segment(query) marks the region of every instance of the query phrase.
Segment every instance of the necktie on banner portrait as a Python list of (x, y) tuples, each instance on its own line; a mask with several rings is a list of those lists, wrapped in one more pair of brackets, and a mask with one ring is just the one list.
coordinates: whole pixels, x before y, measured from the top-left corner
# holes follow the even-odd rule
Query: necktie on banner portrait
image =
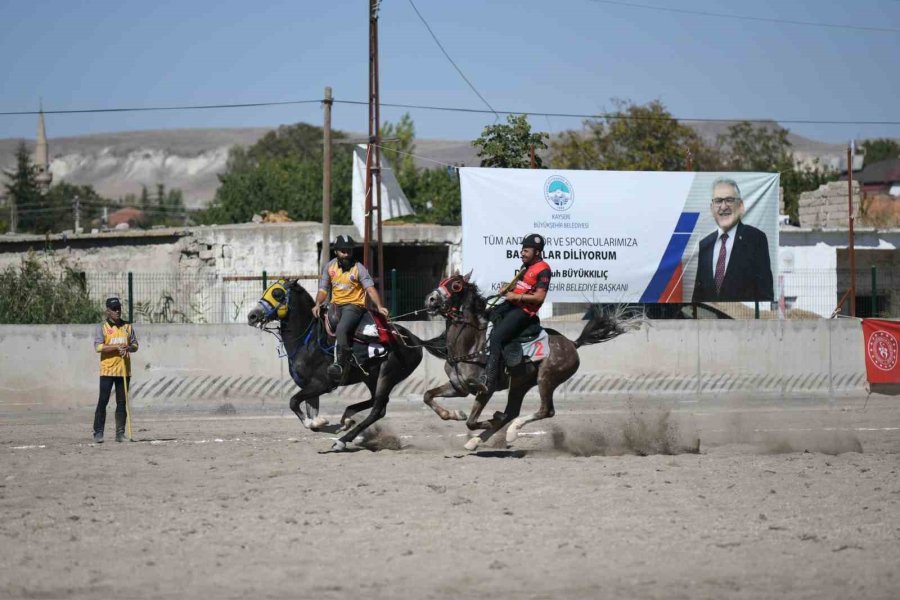
[[(383, 221), (415, 213), (400, 186), (391, 168), (385, 167), (382, 159), (381, 178), (381, 215)], [(365, 200), (366, 163), (367, 145), (357, 145), (354, 149), (353, 157), (351, 214), (353, 223), (360, 233), (360, 237), (364, 237), (365, 209)], [(375, 226), (375, 216), (374, 212), (377, 201), (376, 191), (373, 186), (371, 204), (373, 211), (372, 220), (374, 232)]]
[(900, 321), (895, 321), (876, 319), (862, 319), (864, 350), (867, 378), (871, 392), (895, 395), (900, 393)]

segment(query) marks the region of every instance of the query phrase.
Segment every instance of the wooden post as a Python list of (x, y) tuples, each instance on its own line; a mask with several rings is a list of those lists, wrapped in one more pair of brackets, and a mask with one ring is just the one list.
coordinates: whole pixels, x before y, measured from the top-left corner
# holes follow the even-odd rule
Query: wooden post
[(320, 271), (324, 269), (330, 258), (330, 251), (331, 201), (332, 163), (331, 124), (331, 112), (333, 103), (331, 87), (325, 87), (323, 105), (324, 109), (323, 132), (323, 170), (322, 235), (322, 245), (320, 259)]

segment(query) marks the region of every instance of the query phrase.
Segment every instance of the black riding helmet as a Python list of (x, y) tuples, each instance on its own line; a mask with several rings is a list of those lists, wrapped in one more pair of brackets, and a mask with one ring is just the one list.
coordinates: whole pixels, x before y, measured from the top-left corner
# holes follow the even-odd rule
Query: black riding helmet
[(522, 243), (522, 248), (532, 248), (541, 253), (544, 249), (545, 239), (541, 235), (532, 233), (524, 237)]
[(332, 246), (332, 249), (335, 250), (352, 251), (355, 247), (355, 243), (351, 236), (347, 235), (347, 236), (340, 235), (342, 236), (338, 236)]

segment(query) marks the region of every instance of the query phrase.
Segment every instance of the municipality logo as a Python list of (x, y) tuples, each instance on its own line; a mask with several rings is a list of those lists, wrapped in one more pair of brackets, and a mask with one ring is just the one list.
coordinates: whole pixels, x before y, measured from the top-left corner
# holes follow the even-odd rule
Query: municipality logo
[(544, 192), (545, 198), (550, 206), (557, 211), (567, 211), (574, 204), (574, 191), (570, 182), (563, 177), (554, 175), (548, 178), (544, 185)]

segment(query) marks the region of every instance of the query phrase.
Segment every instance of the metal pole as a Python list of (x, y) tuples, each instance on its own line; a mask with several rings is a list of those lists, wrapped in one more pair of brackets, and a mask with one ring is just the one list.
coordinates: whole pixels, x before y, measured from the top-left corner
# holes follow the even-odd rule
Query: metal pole
[(535, 149), (533, 144), (531, 145), (530, 146), (530, 168), (535, 170), (536, 166)]
[(365, 267), (371, 271), (372, 267), (371, 260), (371, 240), (372, 224), (371, 220), (373, 176), (372, 170), (373, 144), (377, 143), (377, 133), (378, 125), (375, 119), (375, 82), (374, 75), (376, 67), (375, 56), (375, 33), (377, 26), (377, 20), (378, 0), (370, 0), (369, 5), (369, 63), (368, 132), (368, 144), (366, 172), (365, 201), (364, 205), (363, 260)]
[(381, 0), (371, 0), (373, 9), (371, 21), (372, 25), (372, 90), (373, 94), (371, 102), (373, 103), (373, 129), (375, 138), (374, 169), (375, 200), (376, 204), (377, 252), (377, 270), (379, 294), (384, 296), (384, 264), (383, 255), (382, 224), (383, 216), (382, 212), (381, 181), (381, 153), (380, 120), (379, 75), (378, 54), (378, 5)]
[(127, 272), (128, 301), (129, 321), (132, 322), (134, 321), (133, 310), (133, 272)]
[(267, 272), (268, 271), (264, 270), (262, 271), (262, 275), (263, 293), (268, 288), (267, 279)]
[(320, 256), (320, 272), (324, 269), (330, 258), (330, 251), (331, 201), (332, 159), (331, 126), (331, 113), (333, 101), (331, 87), (325, 87), (324, 99), (323, 146), (323, 189), (322, 222), (323, 226), (321, 255)]
[(853, 170), (852, 157), (853, 144), (852, 141), (847, 150), (848, 164), (848, 209), (849, 231), (849, 251), (850, 273), (850, 317), (856, 317), (856, 282), (855, 259), (854, 223), (853, 210)]
[(760, 318), (760, 312), (759, 301), (755, 301), (754, 318), (757, 320), (761, 319)]
[(391, 268), (391, 293), (390, 310), (393, 315), (397, 315), (397, 272), (396, 268)]
[(871, 267), (871, 308), (870, 317), (874, 318), (878, 316), (877, 313), (877, 268), (874, 264)]
[(79, 233), (80, 225), (80, 197), (76, 195), (73, 200), (74, 206), (74, 231), (76, 234)]

